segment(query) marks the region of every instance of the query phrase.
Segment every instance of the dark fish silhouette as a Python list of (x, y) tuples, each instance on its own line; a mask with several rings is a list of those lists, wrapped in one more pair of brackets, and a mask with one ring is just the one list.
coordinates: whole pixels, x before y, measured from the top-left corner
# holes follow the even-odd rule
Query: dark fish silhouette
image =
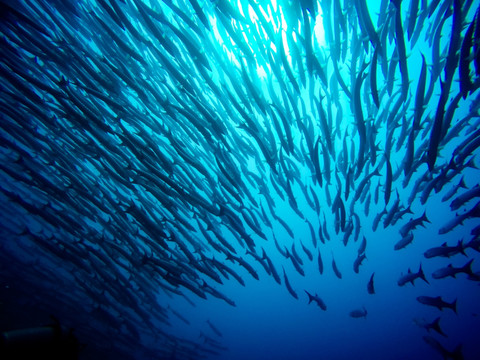
[(352, 310), (349, 314), (350, 317), (355, 318), (366, 318), (367, 314), (367, 311), (365, 307), (364, 307), (361, 309)]
[(326, 311), (327, 308), (324, 302), (317, 294), (313, 295), (308, 292), (305, 289), (305, 291), (308, 296), (309, 300), (309, 305), (313, 300), (322, 310)]
[(336, 276), (340, 279), (342, 279), (342, 275), (340, 271), (339, 271), (334, 258), (332, 256), (332, 268)]
[(424, 254), (425, 259), (426, 258), (439, 257), (446, 257), (448, 258), (455, 255), (460, 253), (464, 255), (465, 256), (467, 256), (465, 252), (465, 248), (468, 247), (468, 244), (463, 245), (463, 240), (459, 240), (456, 246), (448, 246), (446, 242), (441, 245), (440, 247), (436, 247), (428, 249)]
[(423, 340), (435, 350), (445, 359), (450, 359), (459, 360), (464, 358), (462, 352), (462, 345), (460, 344), (452, 351), (448, 351), (443, 345), (434, 338), (430, 336), (423, 336)]
[(416, 300), (425, 305), (436, 307), (440, 310), (443, 310), (443, 308), (448, 308), (452, 310), (456, 313), (457, 313), (457, 300), (456, 300), (451, 303), (445, 302), (440, 296), (436, 297), (423, 296), (419, 296)]
[[(343, 278), (335, 261), (353, 252), (353, 272), (358, 273), (366, 257), (365, 227), (372, 221), (372, 231), (398, 226), (400, 236), (384, 236), (391, 253), (377, 253), (374, 239), (369, 240), (368, 266), (375, 266), (377, 259), (407, 255), (421, 244), (428, 263), (461, 254), (469, 258), (464, 266), (437, 264), (431, 278), (440, 279), (463, 273), (475, 286), (480, 277), (472, 268), (473, 256), (480, 250), (479, 227), (475, 227), (469, 239), (434, 243), (417, 235), (419, 225), (429, 228), (426, 210), (439, 199), (451, 205), (439, 226), (439, 234), (458, 231), (461, 225), (472, 226), (480, 215), (480, 188), (475, 179), (480, 140), (477, 93), (480, 87), (480, 7), (473, 1), (382, 1), (377, 15), (366, 1), (287, 1), (267, 5), (253, 1), (169, 1), (160, 2), (100, 0), (96, 3), (40, 0), (19, 2), (3, 1), (0, 5), (0, 145), (0, 232), (13, 245), (1, 247), (2, 275), (23, 289), (32, 289), (31, 299), (47, 310), (59, 311), (75, 323), (73, 308), (90, 312), (98, 319), (95, 329), (84, 323), (80, 332), (102, 340), (99, 330), (121, 334), (122, 351), (162, 358), (204, 358), (227, 351), (219, 341), (201, 333), (201, 341), (184, 338), (167, 330), (173, 315), (186, 325), (193, 325), (186, 313), (173, 308), (178, 299), (195, 307), (196, 298), (235, 305), (228, 283), (248, 285), (246, 274), (259, 281), (259, 270), (279, 284), (283, 282), (277, 270), (288, 257), (291, 266), (283, 269), (283, 280), (290, 295), (298, 299), (292, 270), (309, 279), (324, 274), (322, 252), (337, 240), (344, 244), (331, 255), (334, 276)], [(461, 348), (451, 351), (429, 336), (423, 339), (446, 358), (461, 358)], [(400, 287), (419, 278), (428, 283), (421, 265), (418, 272), (404, 274), (396, 281)], [(422, 296), (417, 301), (430, 306), (457, 308), (439, 298)], [(55, 297), (50, 290), (61, 284), (76, 284), (65, 289), (71, 296)], [(445, 335), (437, 319), (431, 323), (419, 322), (423, 328)], [(153, 335), (157, 341), (147, 350), (138, 339)], [(307, 292), (310, 302), (327, 309), (322, 299)], [(157, 300), (158, 292), (172, 298), (169, 308)], [(310, 272), (309, 263), (317, 252), (318, 271)], [(366, 292), (374, 295), (374, 268)], [(353, 311), (351, 317), (367, 317), (366, 308)], [(382, 267), (382, 279), (395, 281)], [(221, 333), (207, 320), (212, 332), (221, 338)], [(325, 44), (320, 39), (321, 12)], [(297, 243), (300, 233), (312, 236)], [(111, 356), (118, 357), (114, 345)]]
[(367, 290), (369, 294), (375, 294), (374, 281), (374, 274), (376, 273), (372, 273), (372, 274), (369, 281), (367, 285)]
[(419, 270), (417, 273), (412, 273), (410, 269), (409, 268), (407, 274), (401, 276), (397, 283), (398, 283), (399, 286), (402, 286), (410, 282), (413, 286), (414, 285), (414, 281), (419, 278), (423, 279), (428, 285), (428, 282), (422, 269), (422, 267), (420, 263)]
[(473, 262), (474, 259), (469, 260), (464, 266), (458, 268), (454, 267), (450, 264), (446, 267), (437, 270), (432, 273), (432, 277), (435, 279), (439, 279), (448, 277), (452, 277), (455, 278), (458, 273), (464, 273), (468, 275), (473, 275), (473, 272), (471, 266)]
[(440, 326), (440, 317), (437, 317), (436, 319), (431, 322), (428, 322), (423, 319), (414, 319), (414, 322), (419, 326), (425, 329), (429, 332), (432, 330), (436, 331), (439, 334), (445, 337), (447, 337), (447, 336), (443, 331)]

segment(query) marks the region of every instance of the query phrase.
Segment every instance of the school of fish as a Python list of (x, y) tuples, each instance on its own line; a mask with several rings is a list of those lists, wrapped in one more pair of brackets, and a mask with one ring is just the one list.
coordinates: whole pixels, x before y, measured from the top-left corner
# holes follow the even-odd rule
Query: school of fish
[[(84, 343), (110, 344), (109, 339), (117, 339), (113, 348), (99, 348), (100, 352), (152, 358), (200, 359), (228, 351), (221, 343), (222, 332), (208, 320), (209, 332), (194, 340), (172, 335), (168, 330), (172, 317), (189, 324), (189, 319), (175, 310), (174, 299), (181, 296), (193, 305), (202, 299), (218, 298), (235, 307), (235, 299), (221, 289), (226, 280), (245, 285), (245, 277), (261, 280), (270, 276), (294, 298), (329, 311), (318, 288), (297, 288), (292, 276), (309, 276), (304, 264), (314, 262), (322, 275), (326, 258), (338, 280), (346, 270), (336, 265), (341, 253), (328, 251), (328, 242), (340, 242), (359, 253), (351, 268), (358, 274), (367, 260), (368, 239), (363, 233), (366, 218), (373, 230), (398, 226), (398, 238), (392, 241), (392, 257), (415, 241), (416, 228), (430, 226), (425, 206), (435, 193), (450, 204), (451, 215), (439, 229), (438, 246), (425, 249), (424, 262), (443, 256), (446, 265), (430, 274), (418, 263), (391, 281), (399, 286), (413, 286), (418, 279), (430, 284), (447, 277), (466, 276), (475, 285), (480, 279), (473, 259), (480, 250), (480, 225), (456, 243), (443, 242), (441, 236), (480, 218), (480, 189), (476, 158), (480, 144), (480, 6), (471, 0), (383, 0), (375, 17), (364, 0), (287, 1), (225, 0), (106, 0), (88, 1), (4, 0), (0, 2), (0, 238), (1, 283), (19, 283), (18, 296), (32, 297), (44, 311), (56, 311), (65, 318), (81, 309), (92, 317), (74, 328)], [(418, 293), (418, 303), (456, 312), (455, 295), (433, 297)], [(424, 341), (445, 358), (461, 358), (461, 346), (448, 350), (440, 340), (425, 332)], [(419, 326), (445, 337), (439, 317), (432, 321), (416, 320)], [(373, 311), (359, 305), (348, 314), (354, 318), (363, 318)], [(466, 256), (465, 265), (457, 268), (447, 260), (456, 255)], [(365, 293), (375, 295), (375, 270), (365, 287)], [(321, 18), (324, 44), (316, 31)], [(161, 297), (172, 299), (167, 307)], [(300, 240), (299, 233), (311, 234)]]

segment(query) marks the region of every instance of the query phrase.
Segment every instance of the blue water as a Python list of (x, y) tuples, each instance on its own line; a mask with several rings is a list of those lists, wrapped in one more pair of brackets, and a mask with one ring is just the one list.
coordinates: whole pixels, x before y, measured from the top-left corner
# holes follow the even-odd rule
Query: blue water
[[(387, 1), (278, 2), (232, 1), (83, 1), (73, 4), (56, 1), (3, 1), (1, 6), (0, 49), (0, 332), (51, 325), (55, 316), (66, 334), (71, 328), (81, 346), (78, 359), (403, 359), (480, 358), (480, 337), (479, 238), (471, 231), (480, 225), (478, 210), (445, 234), (440, 234), (447, 224), (478, 205), (478, 193), (456, 210), (449, 208), (452, 200), (478, 185), (479, 93), (480, 75), (473, 58), (480, 56), (474, 40), (467, 58), (460, 54), (469, 25), (477, 18), (473, 39), (479, 34), (478, 1), (419, 1), (416, 26), (409, 29), (416, 1), (402, 1), (399, 14), (403, 32), (395, 32), (396, 5)], [(435, 118), (447, 72), (455, 14), (462, 23), (446, 110), (465, 84), (458, 65), (466, 59), (472, 87), (458, 103), (432, 166), (427, 165)], [(426, 62), (425, 96), (432, 89), (415, 133), (413, 174), (405, 176), (408, 137), (413, 127), (416, 97), (420, 87), (423, 54)], [(406, 247), (395, 251), (403, 225), (425, 213), (430, 221), (412, 231), (414, 238)], [(367, 138), (363, 153), (358, 114), (341, 81), (354, 99), (355, 82), (365, 76), (359, 92)], [(385, 215), (374, 232), (374, 218), (385, 209), (390, 212), (397, 199), (401, 210), (411, 209), (385, 228)], [(431, 275), (440, 268), (463, 266), (472, 259), (472, 273), (437, 279)], [(461, 250), (449, 257), (426, 258), (423, 253), (444, 243), (454, 247), (462, 239)], [(448, 304), (457, 301), (457, 312), (420, 304), (417, 296), (441, 296)], [(404, 37), (409, 90), (402, 94), (404, 72), (398, 64), (400, 33)], [(421, 265), (426, 278), (400, 287), (396, 282), (410, 270), (416, 273)], [(371, 72), (374, 54), (378, 49), (377, 81), (379, 108), (374, 104)], [(253, 255), (262, 258), (264, 250), (280, 277), (280, 285)], [(304, 275), (277, 248), (275, 240), (283, 251), (297, 252)], [(387, 158), (394, 172), (390, 200), (386, 203)], [(334, 210), (341, 198), (346, 214), (346, 228), (337, 232), (341, 219)], [(354, 264), (363, 236), (366, 240), (365, 258), (355, 273)], [(417, 324), (438, 319), (445, 336)], [(442, 198), (463, 179), (465, 186), (445, 202)], [(305, 294), (317, 294), (327, 306), (325, 312)], [(439, 177), (442, 187), (423, 195), (426, 188)], [(235, 258), (243, 259), (258, 275), (258, 281)], [(214, 261), (227, 266), (243, 280), (243, 285)], [(471, 135), (470, 152), (462, 154), (461, 145)], [(378, 42), (365, 30), (370, 17)], [(374, 272), (374, 294), (367, 293), (367, 285)], [(366, 317), (352, 318), (351, 311), (366, 310)], [(376, 174), (359, 190), (362, 180), (377, 170)], [(285, 273), (298, 300), (286, 288)], [(317, 258), (320, 251), (324, 269), (320, 274)], [(342, 277), (338, 279), (332, 267), (333, 259)], [(452, 158), (456, 165), (443, 178)]]

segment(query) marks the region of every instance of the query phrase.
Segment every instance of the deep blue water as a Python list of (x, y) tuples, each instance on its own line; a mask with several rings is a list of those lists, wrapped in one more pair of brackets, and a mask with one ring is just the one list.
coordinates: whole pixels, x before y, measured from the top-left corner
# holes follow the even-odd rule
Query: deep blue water
[[(55, 316), (66, 334), (71, 328), (81, 346), (78, 359), (405, 359), (480, 359), (479, 219), (478, 190), (455, 210), (451, 202), (479, 186), (477, 161), (479, 143), (480, 23), (479, 1), (343, 1), (184, 1), (105, 0), (70, 3), (59, 1), (2, 1), (0, 29), (0, 237), (0, 332), (51, 325)], [(402, 227), (425, 214), (429, 221), (408, 232), (414, 241), (395, 251)], [(418, 302), (417, 296), (440, 297), (457, 308), (441, 310)], [(460, 268), (473, 259), (471, 267), (453, 277), (439, 278), (435, 272), (448, 266)], [(426, 279), (399, 286), (399, 278), (422, 267)], [(454, 248), (448, 256), (427, 258), (424, 253), (445, 243)], [(355, 273), (355, 265), (363, 237), (366, 241), (365, 258)], [(419, 326), (439, 318), (442, 334)], [(317, 294), (327, 307), (324, 311), (309, 299), (306, 293)], [(375, 230), (374, 220), (384, 209), (395, 217), (393, 225), (384, 214)], [(373, 273), (375, 293), (370, 295), (366, 288)], [(463, 180), (463, 185), (447, 200), (442, 199)], [(349, 316), (353, 310), (367, 311), (363, 318)], [(460, 225), (447, 225), (469, 212)], [(426, 74), (425, 89), (421, 91), (422, 66)], [(324, 272), (320, 273), (317, 257), (320, 252)], [(380, 104), (375, 105), (375, 80)], [(342, 279), (333, 272), (333, 259)], [(285, 274), (295, 296), (287, 290)], [(389, 189), (388, 165), (393, 178)], [(443, 125), (438, 138), (434, 128)], [(295, 267), (291, 258), (304, 262)]]

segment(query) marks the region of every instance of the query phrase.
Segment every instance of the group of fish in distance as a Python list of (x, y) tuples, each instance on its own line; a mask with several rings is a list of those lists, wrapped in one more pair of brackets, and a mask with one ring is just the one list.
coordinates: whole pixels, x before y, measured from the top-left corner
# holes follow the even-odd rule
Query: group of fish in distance
[[(36, 291), (43, 295), (34, 298), (45, 310), (64, 314), (89, 313), (93, 319), (75, 325), (79, 338), (88, 343), (108, 343), (112, 337), (119, 352), (161, 358), (200, 359), (226, 351), (220, 340), (222, 333), (208, 320), (199, 340), (191, 340), (167, 331), (174, 318), (190, 325), (190, 321), (172, 306), (181, 297), (195, 307), (193, 298), (218, 298), (235, 307), (235, 303), (220, 287), (230, 279), (245, 287), (244, 275), (258, 280), (265, 272), (297, 299), (301, 296), (292, 278), (305, 275), (306, 263), (314, 263), (321, 275), (329, 243), (341, 241), (346, 249), (357, 243), (353, 271), (358, 274), (367, 258), (367, 237), (361, 233), (366, 224), (372, 224), (372, 231), (397, 225), (400, 237), (393, 244), (392, 256), (412, 244), (417, 227), (428, 227), (427, 206), (437, 192), (452, 211), (437, 233), (441, 235), (470, 225), (471, 233), (451, 244), (434, 235), (437, 246), (425, 249), (424, 259), (466, 256), (465, 264), (457, 268), (448, 262), (428, 277), (418, 263), (398, 278), (399, 287), (465, 274), (472, 283), (480, 281), (480, 275), (471, 269), (475, 254), (480, 251), (480, 226), (471, 226), (480, 215), (480, 189), (475, 159), (480, 143), (480, 10), (472, 0), (382, 0), (375, 25), (365, 0), (238, 1), (164, 0), (30, 1), (0, 1), (0, 141), (0, 210), (3, 281), (20, 283), (26, 298)], [(421, 304), (457, 312), (456, 298), (420, 295), (416, 298)], [(426, 334), (423, 340), (445, 358), (462, 359), (462, 348), (446, 349), (441, 339)], [(329, 291), (312, 283), (302, 296), (327, 311), (322, 295)], [(416, 319), (417, 325), (446, 338), (438, 317), (433, 322)], [(367, 318), (367, 309), (361, 304), (349, 314), (352, 318)], [(373, 272), (365, 286), (368, 294), (376, 294)], [(343, 279), (332, 252), (331, 266), (336, 278)], [(315, 28), (323, 21), (324, 45)]]

